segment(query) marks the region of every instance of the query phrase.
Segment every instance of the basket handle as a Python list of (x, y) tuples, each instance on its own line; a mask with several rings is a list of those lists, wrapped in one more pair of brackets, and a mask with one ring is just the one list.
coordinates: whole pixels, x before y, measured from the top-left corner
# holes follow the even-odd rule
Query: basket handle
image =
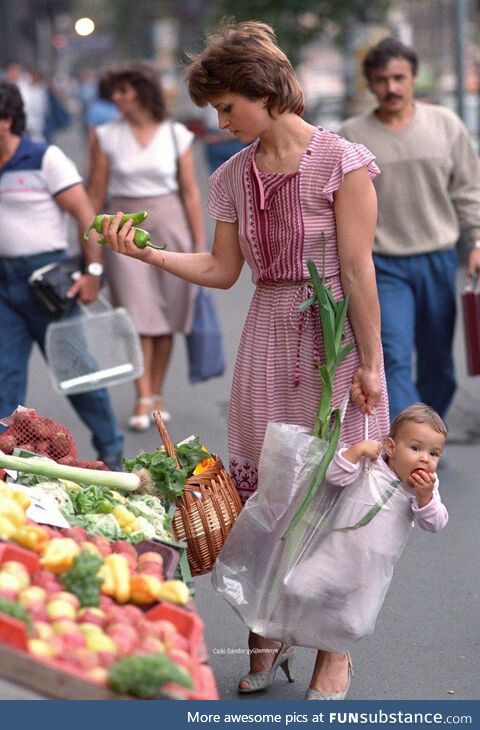
[(159, 411), (154, 411), (152, 414), (153, 420), (154, 420), (168, 455), (175, 460), (178, 469), (180, 468), (180, 464), (178, 459), (176, 453), (174, 446), (169, 436), (164, 423), (162, 419)]

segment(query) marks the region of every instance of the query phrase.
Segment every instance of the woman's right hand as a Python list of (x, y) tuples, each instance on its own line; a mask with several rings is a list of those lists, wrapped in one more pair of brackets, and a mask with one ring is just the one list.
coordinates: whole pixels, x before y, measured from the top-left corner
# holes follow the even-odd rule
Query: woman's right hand
[(351, 398), (359, 410), (364, 414), (373, 415), (375, 409), (379, 402), (382, 394), (382, 381), (378, 370), (360, 366), (355, 373), (352, 379), (352, 385), (350, 391)]
[(119, 228), (123, 213), (118, 211), (114, 218), (110, 221), (106, 215), (103, 224), (103, 233), (110, 248), (115, 252), (144, 261), (148, 261), (149, 255), (153, 249), (149, 248), (140, 249), (133, 241), (135, 233), (135, 228), (131, 219), (129, 219)]

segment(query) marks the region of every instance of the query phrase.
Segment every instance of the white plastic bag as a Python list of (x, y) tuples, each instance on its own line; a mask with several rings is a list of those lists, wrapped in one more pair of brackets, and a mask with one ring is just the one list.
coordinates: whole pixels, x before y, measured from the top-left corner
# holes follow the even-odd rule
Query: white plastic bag
[(246, 504), (217, 559), (213, 579), (215, 587), (235, 609), (249, 628), (257, 634), (289, 644), (341, 652), (351, 649), (352, 644), (373, 631), (376, 619), (391, 581), (394, 566), (410, 535), (413, 526), (409, 493), (398, 480), (392, 481), (380, 468), (373, 465), (365, 468), (351, 485), (340, 489), (323, 482), (308, 514), (287, 538), (281, 539), (319, 463), (326, 445), (296, 427), (283, 424), (269, 424), (261, 457), (258, 491)]

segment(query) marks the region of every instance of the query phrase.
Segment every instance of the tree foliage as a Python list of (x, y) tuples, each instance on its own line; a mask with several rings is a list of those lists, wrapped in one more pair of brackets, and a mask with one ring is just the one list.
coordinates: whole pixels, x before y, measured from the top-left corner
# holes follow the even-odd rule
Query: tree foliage
[(285, 51), (294, 65), (298, 62), (302, 47), (307, 43), (321, 36), (333, 24), (340, 29), (350, 21), (375, 22), (383, 18), (392, 0), (279, 0), (228, 0), (210, 0), (208, 4), (210, 19), (213, 24), (226, 17), (233, 18), (238, 21), (245, 20), (259, 20), (270, 24), (275, 30), (280, 47)]

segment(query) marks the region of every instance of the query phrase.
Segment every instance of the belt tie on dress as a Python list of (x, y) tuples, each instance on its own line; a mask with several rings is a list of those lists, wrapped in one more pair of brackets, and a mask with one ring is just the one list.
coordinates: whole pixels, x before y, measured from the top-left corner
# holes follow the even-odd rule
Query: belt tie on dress
[[(296, 355), (294, 373), (294, 385), (299, 387), (301, 378), (301, 368), (300, 357), (302, 336), (307, 328), (309, 322), (311, 322), (313, 331), (313, 367), (317, 368), (320, 362), (320, 337), (319, 339), (320, 328), (318, 306), (314, 305), (300, 311), (298, 319), (297, 340)], [(306, 301), (313, 296), (314, 292), (313, 286), (309, 283), (305, 283), (299, 287), (298, 292), (294, 300), (294, 307), (298, 309), (302, 302)]]

